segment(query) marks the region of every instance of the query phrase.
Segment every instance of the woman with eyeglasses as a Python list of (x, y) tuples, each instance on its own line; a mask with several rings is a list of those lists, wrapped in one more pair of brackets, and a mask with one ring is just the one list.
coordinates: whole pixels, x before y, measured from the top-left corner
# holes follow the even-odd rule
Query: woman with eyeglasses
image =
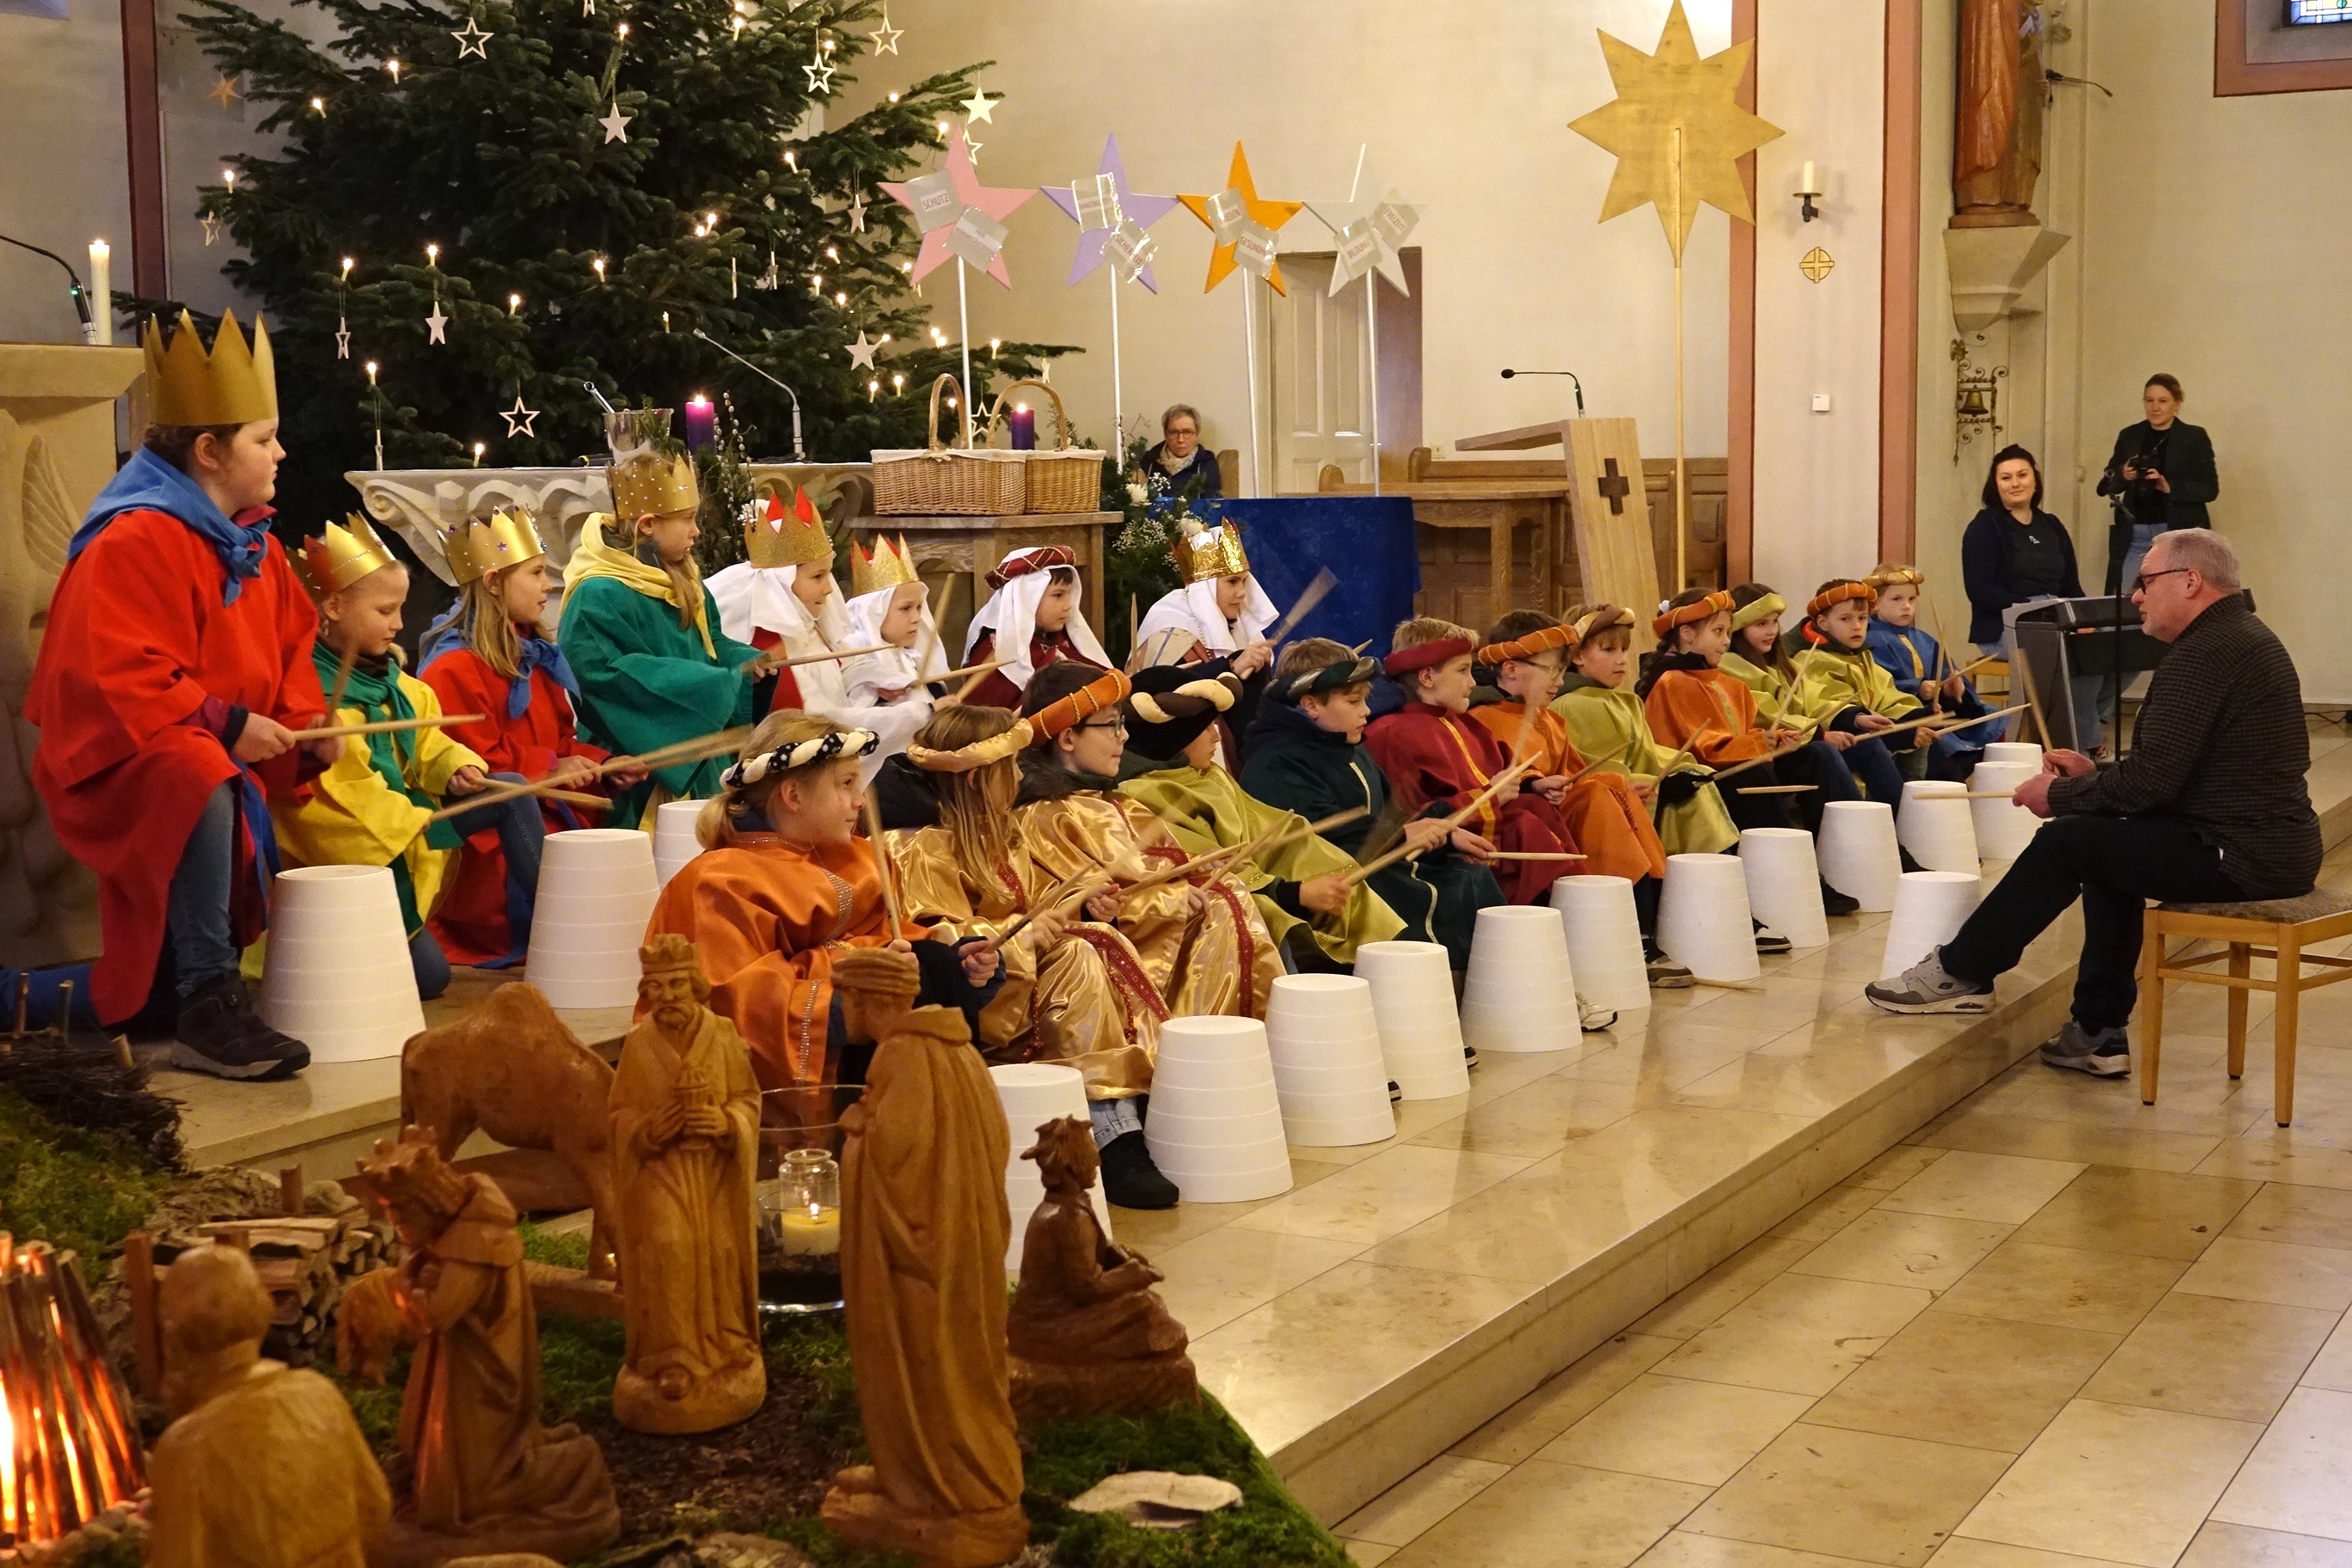
[[(2053, 599), (2084, 596), (2074, 543), (2063, 521), (2042, 508), (2042, 484), (2037, 461), (2029, 450), (2012, 443), (1995, 454), (1982, 492), (1982, 509), (1968, 525), (1962, 539), (1962, 576), (1971, 612), (1969, 640), (2015, 664), (2014, 611)], [(2102, 731), (2101, 676), (2075, 675), (2071, 681), (2076, 723), (2075, 747), (2089, 755), (2098, 751)], [(2013, 682), (2012, 691), (2023, 692), (2022, 679)]]

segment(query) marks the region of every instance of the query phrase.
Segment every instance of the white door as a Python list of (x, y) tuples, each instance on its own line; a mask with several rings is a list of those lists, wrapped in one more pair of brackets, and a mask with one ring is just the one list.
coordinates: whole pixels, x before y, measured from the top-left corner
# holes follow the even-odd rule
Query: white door
[(1272, 296), (1269, 363), (1274, 446), (1270, 493), (1312, 493), (1325, 464), (1339, 466), (1349, 483), (1370, 484), (1370, 375), (1365, 298), (1369, 279), (1357, 279), (1335, 296), (1328, 293), (1335, 258), (1328, 254), (1286, 254), (1280, 258), (1288, 296)]

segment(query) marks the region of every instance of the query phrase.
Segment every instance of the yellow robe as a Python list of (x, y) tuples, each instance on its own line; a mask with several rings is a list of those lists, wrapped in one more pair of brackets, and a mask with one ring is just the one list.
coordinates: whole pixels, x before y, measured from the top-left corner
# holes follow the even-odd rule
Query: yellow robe
[[(1352, 964), (1360, 943), (1394, 939), (1404, 924), (1364, 882), (1354, 886), (1342, 910), (1304, 921), (1282, 908), (1266, 890), (1277, 880), (1299, 882), (1355, 869), (1354, 858), (1318, 835), (1308, 834), (1252, 858), (1227, 862), (1227, 872), (1252, 891), (1257, 912), (1276, 944), (1303, 924), (1324, 953), (1336, 963)], [(1182, 764), (1126, 781), (1119, 791), (1150, 809), (1181, 847), (1193, 857), (1248, 843), (1271, 832), (1305, 829), (1306, 819), (1255, 800), (1221, 766), (1201, 771)]]
[[(308, 798), (299, 801), (271, 795), (269, 805), (282, 858), (288, 867), (334, 865), (387, 866), (399, 858), (407, 866), (419, 917), (429, 917), (453, 877), (461, 848), (437, 849), (426, 843), (428, 810), (393, 790), (375, 766), (365, 736), (351, 736), (328, 771), (310, 782)], [(468, 765), (488, 772), (483, 759), (436, 727), (396, 735), (409, 784), (435, 799), (444, 799), (451, 775)], [(434, 689), (403, 671), (397, 678), (402, 692), (419, 718), (438, 717), (443, 710)], [(332, 723), (359, 723), (364, 717), (357, 708), (338, 709)]]
[[(1587, 757), (1607, 756), (1632, 742), (1621, 759), (1603, 764), (1602, 772), (1623, 772), (1638, 783), (1654, 784), (1673, 752), (1658, 745), (1650, 730), (1643, 703), (1633, 691), (1589, 683), (1572, 688), (1553, 702), (1551, 710), (1564, 720), (1577, 751)], [(1706, 784), (1689, 800), (1658, 814), (1656, 825), (1664, 853), (1721, 853), (1738, 842), (1738, 835), (1715, 785)], [(1687, 759), (1676, 771), (1707, 773), (1707, 769)]]
[(1842, 708), (1828, 701), (1824, 694), (1790, 680), (1773, 667), (1759, 664), (1738, 654), (1730, 652), (1722, 658), (1718, 668), (1748, 687), (1754, 696), (1759, 717), (1764, 724), (1798, 730), (1810, 721), (1825, 725)]
[[(1234, 1016), (1264, 1018), (1273, 980), (1281, 973), (1278, 953), (1246, 888), (1229, 875), (1217, 872), (1201, 888), (1206, 898), (1201, 910), (1192, 909), (1191, 880), (1178, 879), (1129, 899), (1113, 924), (1128, 938), (1171, 1016)], [(1188, 859), (1163, 825), (1142, 804), (1117, 795), (1080, 789), (1058, 798), (1035, 801), (1017, 808), (1013, 817), (1041, 875), (1057, 879), (1097, 868), (1112, 871), (1123, 886)]]
[[(1022, 936), (999, 950), (1004, 983), (980, 1016), (982, 1056), (992, 1063), (1045, 1061), (1076, 1068), (1084, 1076), (1089, 1099), (1119, 1099), (1149, 1091), (1164, 1002), (1132, 946), (1110, 925), (1081, 921), (1041, 954)], [(947, 941), (999, 935), (1056, 880), (1039, 872), (1024, 844), (1015, 839), (1010, 862), (994, 877), (976, 881), (963, 873), (946, 826), (933, 826), (885, 834), (906, 917)]]
[[(1893, 720), (1918, 716), (1926, 710), (1916, 696), (1902, 691), (1892, 676), (1865, 648), (1850, 651), (1815, 646), (1795, 657), (1805, 702), (1813, 710), (1826, 709), (1832, 715), (1853, 707)], [(1909, 735), (1891, 739), (1897, 749), (1908, 749), (1916, 741)]]

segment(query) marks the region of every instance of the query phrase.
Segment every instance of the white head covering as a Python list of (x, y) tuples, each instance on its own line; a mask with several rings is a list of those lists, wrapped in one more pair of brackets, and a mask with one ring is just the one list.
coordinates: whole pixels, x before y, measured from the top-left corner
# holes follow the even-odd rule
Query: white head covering
[[(1034, 570), (1008, 578), (971, 620), (960, 663), (968, 662), (982, 631), (995, 632), (995, 656), (1011, 660), (997, 671), (1023, 690), (1035, 672), (1029, 658), (1037, 608), (1056, 571), (1068, 571), (1075, 587), (1076, 567), (1056, 567), (1047, 570)], [(1114, 667), (1086, 621), (1079, 605), (1075, 601), (1064, 633), (1085, 658), (1107, 669)], [(1008, 552), (999, 568), (1042, 554), (1048, 547), (1032, 547)]]
[(849, 623), (838, 583), (828, 568), (823, 567), (830, 587), (814, 620), (792, 589), (801, 566), (761, 568), (738, 562), (705, 580), (719, 612), (721, 629), (735, 641), (750, 643), (757, 631), (766, 630), (789, 645), (809, 642), (807, 648), (794, 647), (794, 653), (821, 651), (844, 645)]
[[(919, 616), (920, 627), (915, 647), (854, 658), (843, 666), (842, 676), (849, 701), (856, 705), (871, 704), (879, 691), (900, 689), (917, 684), (916, 656), (927, 649), (922, 680), (937, 679), (951, 667), (940, 643), (927, 597)], [(847, 600), (847, 647), (865, 647), (881, 643), (880, 626), (901, 584)]]
[(1217, 607), (1215, 579), (1196, 582), (1165, 595), (1147, 611), (1136, 635), (1130, 666), (1174, 663), (1197, 641), (1213, 655), (1233, 653), (1260, 639), (1279, 617), (1276, 607), (1252, 574), (1237, 624), (1228, 624)]

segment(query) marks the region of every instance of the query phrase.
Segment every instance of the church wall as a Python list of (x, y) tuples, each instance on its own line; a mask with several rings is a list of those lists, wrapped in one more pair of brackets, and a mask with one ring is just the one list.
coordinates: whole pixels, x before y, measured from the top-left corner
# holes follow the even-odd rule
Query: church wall
[[(1754, 574), (1797, 604), (1825, 576), (1863, 572), (1875, 558), (1877, 527), (1884, 113), (1885, 0), (1761, 0), (1758, 16), (1759, 114), (1785, 132), (1758, 153)], [(1804, 223), (1793, 197), (1806, 160), (1814, 161), (1825, 192), (1815, 222)], [(1816, 247), (1829, 253), (1835, 268), (1819, 283), (1800, 271), (1800, 260)], [(1829, 395), (1829, 412), (1814, 412), (1815, 395)]]
[[(0, 161), (0, 231), (67, 258), (87, 283), (87, 247), (93, 237), (110, 240), (116, 286), (131, 287), (131, 249), (118, 0), (75, 0), (66, 18), (0, 11), (0, 146), (10, 153)], [(61, 273), (52, 262), (10, 247), (0, 247), (0, 341), (79, 342), (79, 331)]]
[[(1370, 0), (1275, 5), (1209, 0), (1175, 11), (1096, 0), (1045, 9), (900, 0), (901, 59), (869, 63), (844, 113), (895, 83), (971, 60), (995, 59), (981, 81), (1010, 100), (979, 132), (984, 182), (1062, 183), (1094, 171), (1106, 132), (1117, 132), (1136, 189), (1156, 192), (1221, 189), (1234, 139), (1245, 141), (1260, 194), (1271, 197), (1345, 197), (1360, 142), (1370, 142), (1367, 171), (1422, 206), (1424, 442), (1441, 448), (1456, 437), (1573, 414), (1569, 384), (1558, 378), (1500, 380), (1500, 367), (1569, 368), (1582, 376), (1589, 414), (1637, 417), (1645, 453), (1672, 453), (1672, 273), (1659, 220), (1647, 209), (1596, 224), (1614, 160), (1565, 126), (1614, 96), (1594, 35), (1597, 26), (1649, 50), (1665, 19), (1665, 0), (1495, 0), (1472, 7), (1407, 6)], [(1246, 386), (1238, 280), (1202, 295), (1209, 234), (1181, 209), (1158, 224), (1160, 297), (1131, 288), (1122, 299), (1123, 363), (1129, 416), (1181, 399), (1200, 405), (1212, 446), (1242, 447), (1246, 437)], [(1013, 215), (1006, 254), (1016, 289), (973, 285), (971, 333), (1084, 345), (1054, 374), (1083, 429), (1099, 438), (1110, 421), (1108, 284), (1100, 275), (1065, 288), (1076, 230), (1041, 196)], [(1686, 254), (1688, 451), (1718, 458), (1726, 447), (1727, 219), (1702, 210)], [(1728, 45), (1730, 0), (1698, 0), (1686, 7), (1703, 54)], [(1286, 248), (1328, 249), (1328, 232), (1304, 212), (1282, 232)], [(940, 272), (929, 290), (953, 331), (952, 278)]]

